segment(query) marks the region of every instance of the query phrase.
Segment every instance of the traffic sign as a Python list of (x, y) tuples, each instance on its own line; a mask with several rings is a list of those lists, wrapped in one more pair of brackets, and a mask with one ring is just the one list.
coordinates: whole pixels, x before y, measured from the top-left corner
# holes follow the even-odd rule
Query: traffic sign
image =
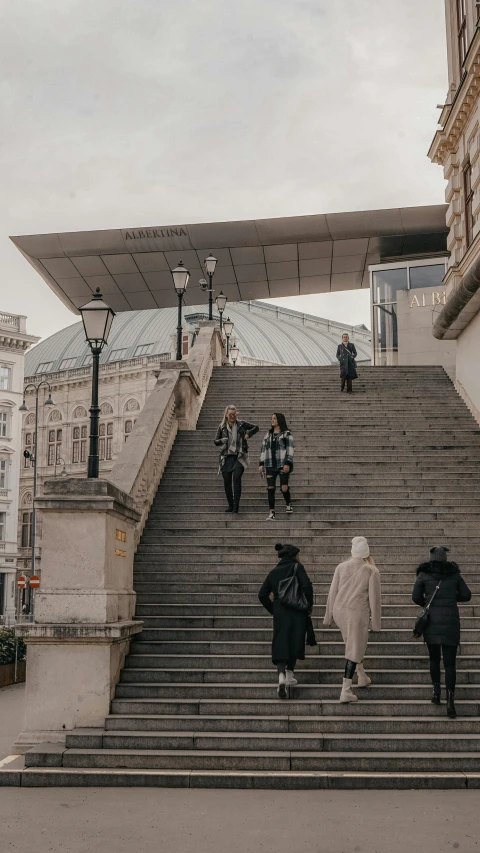
[(35, 589), (39, 588), (40, 584), (40, 577), (37, 575), (32, 575), (30, 578), (29, 584), (30, 588)]
[(25, 576), (26, 575), (20, 575), (17, 581), (18, 588), (22, 589), (26, 589), (27, 580)]

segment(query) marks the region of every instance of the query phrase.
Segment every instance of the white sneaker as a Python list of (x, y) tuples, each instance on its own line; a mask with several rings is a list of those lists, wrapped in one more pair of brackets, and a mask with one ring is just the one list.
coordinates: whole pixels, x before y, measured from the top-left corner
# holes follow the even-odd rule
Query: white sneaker
[(370, 685), (372, 682), (371, 678), (367, 675), (362, 665), (357, 665), (358, 683), (358, 688), (364, 688)]
[(291, 504), (288, 504), (286, 507), (286, 513), (288, 514), (292, 514), (293, 512), (293, 508)]
[(345, 679), (344, 677), (342, 689), (340, 697), (340, 703), (347, 703), (354, 702), (358, 701), (358, 697), (353, 693), (352, 688), (352, 679)]
[(287, 669), (286, 672), (286, 685), (289, 686), (294, 686), (298, 684), (298, 682), (294, 676), (294, 672)]
[(266, 520), (269, 521), (277, 520), (275, 518), (275, 511), (271, 509), (269, 515)]
[(279, 679), (278, 684), (277, 693), (280, 699), (287, 699), (286, 681), (286, 677), (285, 673), (281, 672), (279, 674)]

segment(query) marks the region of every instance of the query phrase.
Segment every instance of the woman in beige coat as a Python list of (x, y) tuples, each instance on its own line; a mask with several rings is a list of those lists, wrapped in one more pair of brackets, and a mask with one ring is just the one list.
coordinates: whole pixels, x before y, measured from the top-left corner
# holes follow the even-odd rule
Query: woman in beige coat
[(341, 631), (345, 646), (345, 676), (339, 702), (348, 702), (357, 701), (358, 697), (352, 692), (352, 679), (358, 669), (358, 687), (367, 687), (372, 681), (365, 672), (363, 662), (368, 643), (368, 635), (370, 620), (373, 631), (381, 631), (381, 591), (380, 574), (372, 559), (366, 538), (359, 536), (352, 539), (352, 558), (338, 565), (335, 571), (329, 593), (323, 625), (330, 627), (334, 621)]

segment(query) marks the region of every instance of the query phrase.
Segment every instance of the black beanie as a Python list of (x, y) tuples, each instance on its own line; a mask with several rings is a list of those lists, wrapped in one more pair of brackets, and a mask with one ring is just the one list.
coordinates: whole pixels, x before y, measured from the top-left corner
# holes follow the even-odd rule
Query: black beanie
[(277, 551), (280, 558), (286, 558), (295, 559), (296, 555), (299, 553), (300, 549), (292, 544), (287, 544), (283, 545), (278, 542), (275, 546), (275, 550)]
[(447, 553), (449, 549), (442, 546), (437, 546), (430, 549), (430, 561), (435, 562), (447, 562)]

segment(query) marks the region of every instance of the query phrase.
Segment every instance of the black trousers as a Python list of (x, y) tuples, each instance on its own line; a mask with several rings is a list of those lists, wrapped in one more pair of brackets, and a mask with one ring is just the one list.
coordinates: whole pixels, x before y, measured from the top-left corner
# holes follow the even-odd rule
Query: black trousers
[(286, 505), (290, 504), (291, 500), (291, 494), (288, 487), (290, 472), (286, 473), (269, 467), (266, 472), (267, 488), (269, 506), (270, 510), (275, 508), (275, 499), (276, 483), (277, 477), (280, 477), (280, 486), (287, 486), (287, 490), (282, 492)]
[(244, 466), (239, 462), (237, 458), (227, 456), (222, 470), (225, 492), (229, 506), (232, 508), (239, 505), (242, 491), (242, 484), (241, 480), (244, 472)]
[(341, 377), (341, 390), (343, 391), (345, 387), (345, 382), (347, 385), (347, 393), (351, 393), (353, 389), (353, 387), (352, 382), (353, 382), (352, 378), (348, 377)]
[(295, 667), (296, 663), (296, 657), (287, 661), (281, 661), (277, 662), (277, 671), (285, 673), (286, 669), (293, 671)]
[(440, 664), (442, 653), (445, 672), (445, 685), (448, 690), (455, 690), (456, 680), (456, 666), (457, 646), (434, 644), (427, 643), (430, 659), (430, 671), (432, 683), (440, 683), (441, 676), (440, 669)]

